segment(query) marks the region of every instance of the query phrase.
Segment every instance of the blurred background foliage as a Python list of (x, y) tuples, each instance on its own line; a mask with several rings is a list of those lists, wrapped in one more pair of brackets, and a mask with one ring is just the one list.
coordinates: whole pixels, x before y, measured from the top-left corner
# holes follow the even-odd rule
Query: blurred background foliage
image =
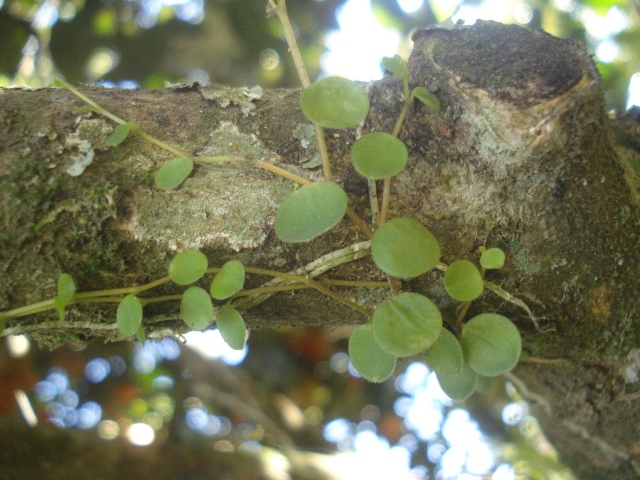
[[(161, 88), (165, 81), (200, 81), (238, 86), (259, 85), (268, 87), (299, 85), (276, 18), (265, 18), (267, 0), (0, 0), (0, 84), (49, 85), (56, 74), (72, 83), (105, 81), (125, 86)], [(630, 81), (640, 67), (640, 7), (637, 0), (467, 0), (461, 3), (449, 0), (290, 0), (287, 6), (295, 24), (303, 54), (313, 78), (322, 73), (339, 73), (352, 77), (351, 71), (344, 71), (330, 58), (331, 54), (355, 52), (374, 59), (392, 53), (409, 54), (411, 31), (444, 20), (452, 14), (469, 22), (482, 18), (520, 24), (530, 28), (541, 28), (554, 35), (586, 42), (598, 61), (610, 108), (621, 109), (627, 107)]]
[[(452, 478), (461, 479), (572, 478), (546, 440), (514, 385), (518, 379), (496, 382), (489, 391), (462, 404), (451, 403), (423, 363), (407, 361), (398, 367), (395, 379), (378, 385), (362, 381), (349, 365), (346, 342), (351, 329), (298, 328), (253, 332), (244, 352), (228, 352), (213, 332), (154, 343), (80, 346), (72, 344), (51, 352), (32, 346), (26, 338), (9, 338), (0, 345), (0, 418), (18, 420), (37, 429), (54, 428), (80, 431), (109, 445), (118, 442), (148, 448), (163, 444), (205, 444), (220, 452), (242, 452), (264, 457), (270, 449), (293, 444), (298, 450), (317, 453), (334, 475), (314, 478)], [(108, 86), (162, 88), (165, 82), (195, 82), (271, 88), (299, 85), (277, 19), (265, 17), (266, 0), (0, 0), (0, 85), (47, 86), (56, 75), (72, 83), (95, 82)], [(378, 65), (382, 55), (409, 54), (411, 31), (454, 17), (469, 22), (482, 17), (545, 30), (557, 36), (585, 41), (599, 65), (609, 107), (621, 110), (638, 100), (640, 44), (639, 2), (631, 0), (438, 1), (408, 0), (289, 0), (288, 6), (311, 77), (335, 73), (366, 81), (383, 75)], [(285, 458), (278, 473), (263, 473), (263, 478), (310, 478), (288, 466)], [(330, 466), (326, 460), (336, 452), (352, 455), (350, 463)], [(42, 450), (24, 461), (37, 466), (39, 454), (56, 463)], [(70, 461), (58, 444), (55, 453), (63, 463)]]

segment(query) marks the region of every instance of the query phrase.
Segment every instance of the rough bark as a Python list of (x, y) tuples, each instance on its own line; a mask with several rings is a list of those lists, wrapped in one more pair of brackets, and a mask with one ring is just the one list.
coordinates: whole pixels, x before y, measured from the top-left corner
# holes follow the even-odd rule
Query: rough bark
[[(637, 479), (640, 459), (638, 392), (640, 365), (640, 343), (637, 248), (640, 231), (637, 116), (627, 115), (620, 136), (605, 112), (598, 71), (583, 45), (516, 27), (480, 21), (475, 27), (417, 32), (409, 64), (412, 86), (422, 85), (435, 92), (444, 108), (437, 113), (416, 102), (400, 135), (410, 150), (409, 166), (394, 182), (392, 214), (414, 217), (430, 228), (443, 245), (443, 262), (473, 257), (478, 245), (498, 246), (508, 254), (507, 266), (488, 277), (527, 302), (539, 319), (541, 331), (519, 310), (488, 293), (471, 311), (495, 310), (512, 316), (523, 333), (526, 358), (516, 370), (552, 442), (581, 479)], [(136, 137), (115, 149), (106, 148), (103, 141), (114, 125), (101, 117), (72, 115), (71, 111), (82, 104), (66, 90), (0, 90), (0, 218), (2, 222), (0, 261), (0, 309), (5, 310), (53, 297), (57, 275), (67, 271), (83, 290), (135, 285), (163, 276), (175, 249), (201, 248), (214, 266), (236, 257), (248, 265), (287, 271), (367, 238), (347, 221), (310, 244), (284, 245), (275, 238), (271, 225), (278, 205), (294, 187), (292, 182), (247, 165), (201, 165), (176, 192), (160, 192), (153, 187), (153, 173), (169, 156)], [(237, 155), (265, 160), (316, 180), (321, 173), (300, 166), (311, 154), (292, 132), (306, 122), (298, 107), (299, 90), (268, 91), (251, 112), (242, 111), (240, 90), (209, 91), (196, 87), (158, 91), (123, 91), (84, 87), (83, 92), (119, 116), (139, 123), (146, 131), (196, 155)], [(358, 324), (365, 318), (309, 289), (292, 294), (280, 294), (244, 312), (249, 326)], [(66, 322), (43, 324), (46, 315), (10, 320), (4, 334), (25, 332), (52, 345), (67, 340), (120, 339), (113, 324), (114, 306), (71, 307)], [(344, 186), (357, 213), (369, 219), (368, 184), (349, 166), (348, 153), (355, 131), (327, 132), (337, 181)], [(369, 86), (372, 107), (363, 131), (391, 131), (402, 105), (400, 80), (390, 76)], [(174, 302), (148, 308), (147, 330), (152, 337), (185, 331)], [(403, 284), (403, 289), (426, 293), (450, 315), (455, 307), (445, 295), (439, 274), (433, 273)], [(383, 279), (367, 257), (331, 270), (334, 278)], [(342, 293), (371, 308), (388, 292), (359, 289)], [(81, 176), (69, 176), (66, 168), (90, 154), (94, 157)]]

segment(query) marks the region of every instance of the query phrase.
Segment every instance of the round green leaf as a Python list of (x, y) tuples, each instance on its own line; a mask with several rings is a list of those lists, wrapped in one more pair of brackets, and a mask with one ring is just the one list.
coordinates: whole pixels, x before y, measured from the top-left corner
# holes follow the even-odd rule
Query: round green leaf
[(440, 334), (442, 326), (441, 313), (433, 302), (423, 295), (412, 293), (402, 293), (386, 299), (377, 306), (372, 318), (372, 329), (373, 337), (382, 349), (395, 356), (400, 357), (412, 356), (430, 347), (436, 340)]
[(339, 223), (346, 212), (348, 201), (347, 195), (341, 187), (332, 182), (322, 181), (306, 185), (292, 192), (284, 201), (277, 212), (275, 220), (275, 232), (278, 238), (285, 242), (307, 242), (327, 231)]
[(353, 81), (343, 78), (334, 76), (325, 78), (314, 83), (305, 89), (302, 93), (300, 101), (303, 112), (310, 120), (321, 126), (329, 128), (349, 128), (356, 127), (367, 115), (369, 107), (369, 99), (367, 93)]
[(505, 253), (501, 249), (497, 248), (490, 248), (482, 253), (480, 259), (480, 263), (483, 268), (488, 269), (499, 269), (504, 265), (505, 261)]
[(63, 314), (65, 306), (70, 303), (76, 290), (76, 287), (73, 279), (70, 275), (66, 273), (62, 273), (58, 278), (57, 287), (57, 294), (54, 298), (54, 305), (57, 310), (62, 314)]
[(246, 339), (246, 326), (242, 317), (236, 309), (228, 305), (224, 305), (218, 312), (216, 318), (216, 325), (224, 341), (233, 349), (238, 350), (242, 350), (244, 347)]
[(230, 297), (242, 289), (244, 284), (245, 276), (245, 272), (243, 264), (237, 260), (232, 260), (227, 262), (223, 265), (218, 273), (214, 278), (211, 284), (210, 289), (211, 296), (215, 299), (222, 300)]
[(444, 279), (445, 287), (450, 296), (459, 301), (470, 301), (476, 299), (482, 294), (484, 287), (483, 279), (477, 267), (471, 262), (465, 260), (461, 260), (452, 263), (447, 269), (444, 275)]
[(384, 69), (390, 72), (400, 76), (401, 78), (406, 79), (409, 77), (409, 73), (407, 65), (407, 61), (398, 55), (394, 55), (393, 57), (383, 57), (382, 62)]
[(462, 368), (460, 375), (444, 375), (436, 372), (437, 379), (442, 389), (451, 399), (460, 401), (465, 400), (470, 397), (476, 388), (477, 380), (477, 374), (464, 362)]
[(142, 321), (143, 309), (141, 302), (134, 294), (127, 295), (119, 304), (117, 311), (117, 325), (123, 337), (129, 337), (137, 333)]
[(363, 176), (373, 179), (383, 179), (392, 177), (402, 171), (406, 165), (408, 157), (407, 149), (403, 142), (390, 134), (382, 132), (376, 132), (364, 136), (357, 140), (354, 144), (351, 151), (351, 160), (356, 170)]
[(155, 173), (155, 183), (157, 187), (163, 190), (172, 190), (176, 188), (189, 176), (193, 169), (193, 162), (190, 158), (182, 157), (167, 162)]
[(399, 217), (386, 222), (374, 233), (371, 243), (371, 249), (372, 257), (377, 266), (386, 273), (392, 276), (406, 279), (418, 276), (432, 269), (438, 264), (440, 257), (440, 247), (432, 233), (420, 223), (414, 219), (403, 217)]
[(462, 350), (458, 341), (452, 333), (443, 327), (436, 341), (428, 349), (425, 354), (425, 361), (429, 367), (441, 375), (448, 376), (460, 375), (464, 361)]
[(200, 279), (207, 269), (208, 265), (207, 257), (201, 252), (197, 250), (187, 250), (177, 254), (172, 260), (169, 266), (169, 277), (176, 283), (182, 285), (188, 285)]
[(180, 316), (189, 327), (194, 330), (203, 330), (211, 324), (213, 320), (214, 312), (212, 301), (207, 291), (199, 287), (193, 286), (185, 291), (181, 300), (180, 309)]
[(371, 382), (382, 382), (389, 378), (395, 369), (397, 357), (383, 350), (373, 338), (371, 325), (363, 325), (356, 328), (352, 333), (350, 338), (348, 347), (350, 359), (352, 364), (362, 377)]
[(521, 353), (521, 336), (516, 326), (508, 319), (501, 315), (493, 313), (486, 313), (474, 317), (463, 325), (460, 340), (465, 362), (478, 374), (490, 377), (502, 374), (510, 370), (516, 365)]

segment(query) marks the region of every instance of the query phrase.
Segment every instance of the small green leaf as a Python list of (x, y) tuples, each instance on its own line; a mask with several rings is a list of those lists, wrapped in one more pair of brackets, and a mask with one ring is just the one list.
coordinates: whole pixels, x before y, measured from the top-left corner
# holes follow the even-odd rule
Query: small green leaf
[(169, 268), (169, 277), (176, 283), (182, 285), (188, 285), (200, 279), (207, 269), (208, 265), (207, 257), (201, 252), (197, 250), (187, 250), (177, 254), (170, 263)]
[(210, 289), (211, 296), (217, 300), (221, 300), (226, 299), (238, 292), (243, 288), (245, 277), (245, 272), (243, 264), (237, 260), (232, 260), (225, 263), (214, 278), (211, 284)]
[(505, 253), (501, 249), (497, 248), (490, 248), (482, 253), (480, 259), (480, 263), (483, 268), (488, 269), (499, 269), (504, 265), (505, 261)]
[(106, 138), (105, 143), (108, 147), (115, 147), (119, 145), (126, 139), (128, 135), (131, 130), (132, 124), (131, 122), (127, 122), (122, 124), (117, 125), (110, 135)]
[(508, 319), (501, 315), (493, 313), (485, 313), (474, 317), (463, 325), (460, 341), (466, 363), (478, 374), (490, 377), (502, 374), (512, 369), (516, 365), (521, 353), (521, 336), (516, 326)]
[(319, 181), (304, 186), (292, 192), (284, 201), (277, 212), (275, 220), (275, 232), (278, 238), (285, 242), (307, 242), (327, 231), (339, 223), (345, 214), (348, 203), (347, 195), (342, 188), (333, 182)]
[(191, 173), (194, 165), (192, 160), (186, 157), (182, 157), (166, 162), (155, 174), (155, 183), (157, 187), (163, 190), (172, 190), (178, 187)]
[(403, 170), (406, 165), (408, 157), (406, 146), (402, 141), (387, 133), (381, 132), (368, 134), (363, 136), (354, 143), (351, 152), (351, 160), (356, 170), (362, 175), (368, 178), (375, 179), (385, 179), (396, 175)]
[(382, 62), (384, 69), (399, 76), (404, 79), (408, 79), (409, 73), (407, 65), (407, 61), (398, 55), (394, 55), (393, 57), (383, 57)]
[(405, 279), (416, 277), (432, 269), (438, 264), (440, 257), (440, 248), (438, 242), (429, 230), (416, 220), (405, 217), (399, 217), (386, 222), (374, 233), (371, 243), (372, 258), (378, 267), (386, 273), (392, 276)]
[(136, 336), (138, 340), (141, 344), (144, 344), (146, 340), (144, 326), (141, 324), (136, 333)]
[(183, 294), (180, 305), (180, 316), (189, 327), (194, 330), (203, 330), (209, 326), (213, 321), (214, 315), (214, 310), (211, 298), (205, 290), (199, 287), (193, 286), (187, 289)]
[(373, 337), (382, 349), (395, 356), (400, 357), (412, 356), (430, 347), (436, 340), (440, 334), (442, 326), (441, 314), (436, 305), (425, 296), (414, 293), (402, 293), (386, 299), (377, 306), (372, 318), (372, 329)]
[(440, 104), (438, 98), (431, 92), (424, 87), (419, 86), (413, 89), (412, 94), (413, 98), (418, 98), (421, 102), (430, 107), (436, 110), (440, 110)]
[(362, 377), (371, 382), (382, 382), (389, 378), (395, 369), (397, 357), (383, 350), (374, 339), (371, 330), (371, 325), (363, 325), (358, 327), (353, 331), (349, 340), (348, 348), (350, 359), (352, 364)]
[(436, 341), (428, 349), (425, 354), (425, 361), (429, 367), (441, 375), (446, 376), (451, 376), (460, 375), (462, 371), (462, 367), (464, 362), (462, 350), (458, 341), (452, 333), (443, 327)]
[(57, 295), (53, 298), (54, 306), (60, 315), (60, 321), (64, 320), (65, 313), (64, 310), (66, 306), (70, 303), (76, 290), (76, 287), (73, 279), (69, 274), (63, 273), (58, 277), (57, 288)]
[(224, 305), (218, 312), (216, 318), (216, 325), (223, 339), (232, 349), (239, 350), (243, 350), (246, 340), (246, 325), (240, 313), (234, 308), (229, 305)]
[(476, 299), (482, 294), (484, 287), (482, 276), (476, 266), (470, 262), (465, 260), (461, 260), (452, 263), (447, 269), (444, 275), (444, 279), (445, 287), (450, 296), (459, 301), (470, 301)]
[(139, 299), (134, 294), (127, 295), (119, 304), (117, 311), (117, 325), (123, 337), (127, 338), (137, 333), (139, 328), (140, 328), (143, 315), (143, 308)]
[(300, 100), (303, 113), (312, 121), (321, 126), (329, 128), (351, 128), (356, 126), (365, 119), (369, 109), (369, 99), (365, 90), (352, 81), (344, 78), (332, 76), (327, 77), (312, 84), (303, 91)]
[(436, 375), (441, 388), (451, 399), (459, 401), (465, 400), (471, 396), (476, 388), (477, 380), (477, 374), (465, 363), (463, 363), (462, 370), (459, 375), (444, 375), (436, 372)]

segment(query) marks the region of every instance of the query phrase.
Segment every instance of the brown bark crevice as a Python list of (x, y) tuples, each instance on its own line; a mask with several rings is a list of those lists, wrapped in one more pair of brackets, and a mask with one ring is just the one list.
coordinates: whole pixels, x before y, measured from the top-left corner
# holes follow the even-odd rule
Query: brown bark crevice
[[(628, 479), (638, 475), (640, 413), (628, 399), (638, 391), (638, 376), (626, 376), (640, 343), (638, 167), (633, 142), (621, 148), (605, 110), (596, 67), (582, 45), (517, 27), (481, 21), (473, 27), (418, 32), (409, 65), (412, 86), (424, 86), (436, 93), (443, 107), (438, 113), (416, 102), (412, 107), (400, 136), (410, 150), (409, 167), (394, 180), (392, 214), (415, 217), (431, 229), (443, 246), (443, 262), (471, 258), (479, 245), (498, 246), (507, 253), (508, 265), (488, 278), (525, 300), (548, 331), (539, 333), (522, 313), (488, 294), (471, 311), (500, 311), (513, 317), (523, 333), (525, 353), (531, 357), (562, 360), (551, 368), (544, 364), (524, 363), (514, 371), (533, 390), (547, 398), (551, 409), (537, 412), (568, 464), (583, 478)], [(310, 244), (284, 245), (276, 239), (271, 228), (278, 203), (294, 188), (293, 183), (246, 165), (201, 165), (177, 192), (159, 192), (153, 188), (153, 173), (169, 156), (135, 137), (113, 150), (103, 146), (112, 125), (102, 118), (72, 116), (71, 111), (82, 104), (67, 91), (56, 89), (29, 91), (0, 89), (0, 220), (4, 228), (0, 234), (0, 310), (53, 297), (57, 275), (70, 272), (82, 290), (132, 285), (163, 276), (175, 248), (200, 247), (214, 266), (236, 257), (248, 265), (287, 271), (365, 238), (347, 221)], [(299, 125), (308, 123), (298, 109), (299, 91), (267, 91), (250, 115), (241, 110), (241, 91), (227, 89), (215, 95), (197, 87), (149, 92), (83, 88), (83, 92), (112, 112), (139, 123), (144, 130), (194, 154), (238, 155), (267, 160), (316, 179), (320, 173), (301, 168), (310, 153), (292, 133)], [(365, 318), (311, 290), (278, 295), (245, 313), (249, 326), (358, 324)], [(53, 323), (35, 336), (47, 342), (120, 338), (112, 326), (114, 307), (70, 307), (68, 317), (80, 328), (66, 332)], [(343, 184), (356, 211), (368, 219), (367, 182), (356, 175), (347, 159), (354, 131), (327, 132), (338, 182)], [(370, 85), (371, 110), (363, 131), (390, 131), (402, 106), (400, 82), (392, 76)], [(427, 294), (449, 314), (455, 307), (445, 294), (438, 273), (404, 283), (403, 288)], [(150, 307), (158, 334), (185, 331), (173, 304)], [(329, 275), (342, 278), (382, 279), (368, 258), (332, 270)], [(345, 289), (345, 294), (372, 308), (388, 292)], [(66, 171), (69, 165), (92, 154), (94, 158), (81, 175), (72, 178)], [(9, 321), (7, 332), (18, 333), (21, 326), (43, 322), (46, 315)], [(627, 132), (637, 132), (637, 122), (627, 117)]]

